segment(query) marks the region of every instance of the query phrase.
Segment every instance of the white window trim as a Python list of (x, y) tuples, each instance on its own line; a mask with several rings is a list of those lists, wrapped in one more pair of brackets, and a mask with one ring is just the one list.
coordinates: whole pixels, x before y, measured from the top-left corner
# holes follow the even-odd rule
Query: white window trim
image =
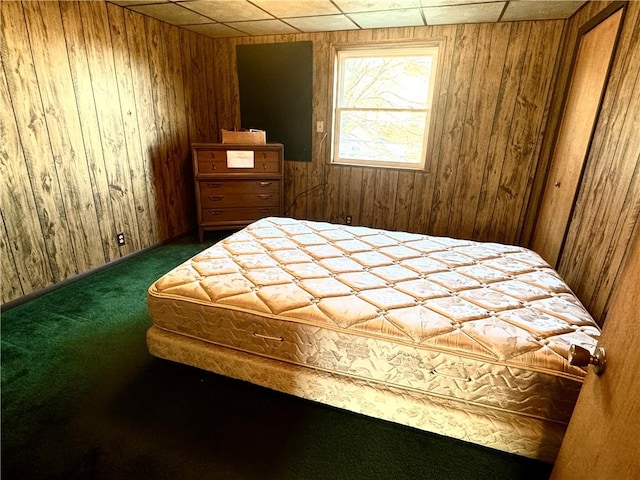
[[(427, 160), (433, 133), (433, 114), (438, 93), (438, 82), (441, 66), (440, 59), (442, 48), (440, 40), (430, 40), (425, 42), (407, 42), (352, 44), (338, 44), (333, 46), (333, 81), (331, 109), (332, 118), (330, 164), (348, 166), (361, 166), (379, 168), (388, 168), (410, 170), (425, 171), (427, 166)], [(361, 56), (364, 49), (369, 57), (388, 55), (390, 49), (394, 49), (398, 56), (405, 55), (425, 54), (433, 56), (434, 73), (430, 76), (428, 102), (426, 109), (413, 110), (405, 109), (404, 111), (425, 112), (425, 129), (420, 163), (391, 161), (344, 159), (336, 158), (339, 150), (339, 138), (340, 112), (353, 110), (364, 111), (368, 109), (338, 108), (338, 102), (340, 95), (342, 78), (339, 67), (340, 59)], [(403, 111), (403, 109), (391, 109), (395, 111)]]

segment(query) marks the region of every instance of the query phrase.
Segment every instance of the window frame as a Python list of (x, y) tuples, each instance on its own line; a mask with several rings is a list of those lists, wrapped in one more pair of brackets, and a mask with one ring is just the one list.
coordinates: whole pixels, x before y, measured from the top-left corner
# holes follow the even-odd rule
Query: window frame
[[(330, 90), (331, 100), (329, 104), (331, 109), (330, 114), (331, 122), (329, 163), (333, 165), (370, 167), (416, 171), (428, 171), (431, 148), (434, 132), (434, 120), (438, 102), (440, 79), (442, 67), (442, 39), (430, 39), (426, 40), (407, 42), (369, 42), (358, 44), (336, 44), (332, 46), (333, 55), (332, 68), (332, 86)], [(429, 80), (429, 92), (425, 114), (425, 131), (423, 135), (422, 150), (420, 163), (360, 159), (342, 159), (338, 157), (339, 146), (340, 118), (341, 111), (366, 111), (371, 109), (359, 109), (341, 108), (337, 105), (341, 97), (341, 91), (343, 78), (340, 67), (341, 58), (350, 58), (361, 56), (363, 52), (372, 57), (379, 56), (388, 56), (390, 51), (396, 51), (398, 56), (406, 56), (417, 53), (425, 53), (434, 57), (433, 67), (434, 71)], [(406, 109), (398, 108), (397, 111), (423, 111), (420, 109)]]

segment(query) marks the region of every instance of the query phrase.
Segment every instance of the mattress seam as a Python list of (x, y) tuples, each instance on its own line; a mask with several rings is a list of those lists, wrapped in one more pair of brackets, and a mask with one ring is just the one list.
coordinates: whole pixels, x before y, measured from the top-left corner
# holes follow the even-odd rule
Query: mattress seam
[[(244, 313), (259, 317), (268, 318), (292, 324), (298, 324), (325, 329), (340, 333), (348, 332), (349, 335), (385, 341), (390, 341), (382, 336), (370, 335), (357, 330), (349, 330), (341, 328), (337, 328), (329, 324), (325, 325), (309, 322), (296, 318), (283, 317), (276, 314), (272, 314), (242, 308), (231, 305), (221, 304), (215, 302), (196, 299), (190, 299), (186, 300), (183, 296), (161, 293), (156, 290), (152, 291), (155, 283), (149, 288), (149, 295), (159, 299), (169, 299), (188, 304), (197, 304), (203, 306), (210, 306), (225, 310), (235, 311)], [(536, 373), (542, 373), (583, 383), (585, 377), (557, 370), (540, 368), (536, 366), (520, 364), (485, 357), (469, 352), (464, 352), (464, 355), (454, 349), (450, 349), (429, 345), (419, 345), (394, 338), (393, 341), (399, 344), (420, 350), (457, 355), (479, 361), (487, 362), (495, 365), (514, 368), (519, 368)]]

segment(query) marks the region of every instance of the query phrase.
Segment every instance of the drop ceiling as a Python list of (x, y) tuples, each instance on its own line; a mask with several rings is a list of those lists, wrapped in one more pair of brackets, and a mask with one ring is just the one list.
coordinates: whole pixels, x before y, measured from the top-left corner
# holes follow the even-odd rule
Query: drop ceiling
[(431, 25), (563, 19), (571, 17), (586, 1), (522, 0), (500, 1), (476, 0), (108, 0), (113, 3), (161, 21), (216, 38), (243, 36), (266, 35), (392, 27), (402, 27)]

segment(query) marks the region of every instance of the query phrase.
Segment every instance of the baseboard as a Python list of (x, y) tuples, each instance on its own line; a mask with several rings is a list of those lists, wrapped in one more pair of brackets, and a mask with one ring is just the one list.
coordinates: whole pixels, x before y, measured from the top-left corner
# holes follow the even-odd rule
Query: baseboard
[(80, 280), (142, 254), (149, 251), (189, 236), (197, 235), (193, 232), (188, 232), (131, 253), (100, 266), (81, 273), (39, 290), (35, 291), (4, 304), (0, 305), (0, 312), (4, 312), (11, 309), (40, 297), (51, 292)]

